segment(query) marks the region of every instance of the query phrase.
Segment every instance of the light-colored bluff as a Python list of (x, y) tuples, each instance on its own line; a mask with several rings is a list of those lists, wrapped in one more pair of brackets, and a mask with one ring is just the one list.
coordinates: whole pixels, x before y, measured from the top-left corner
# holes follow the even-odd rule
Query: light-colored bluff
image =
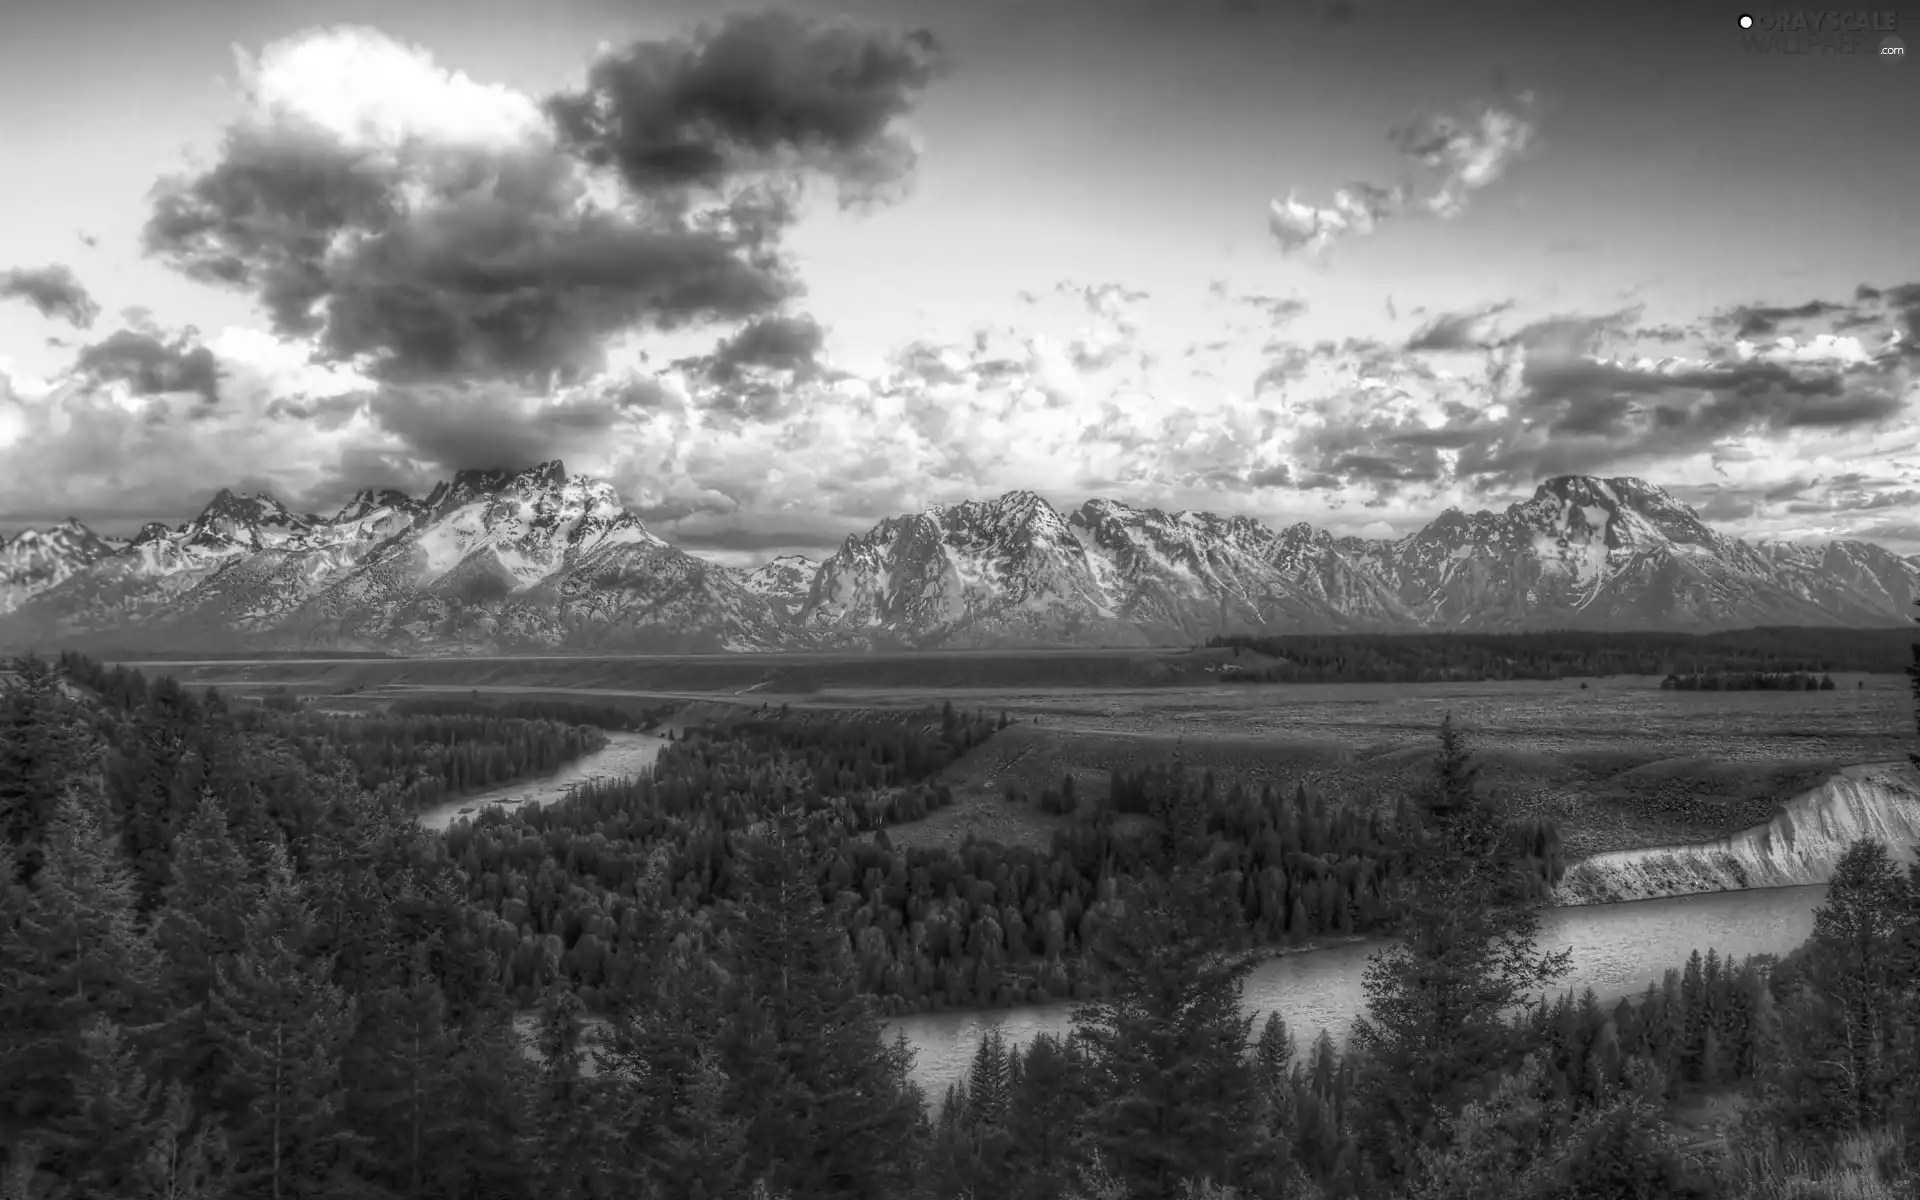
[(1557, 904), (1576, 905), (1751, 888), (1827, 883), (1848, 843), (1865, 835), (1885, 842), (1898, 862), (1911, 862), (1920, 839), (1920, 776), (1907, 763), (1881, 763), (1847, 767), (1823, 784), (1787, 802), (1769, 823), (1710, 842), (1604, 853), (1579, 862), (1567, 872), (1556, 893)]

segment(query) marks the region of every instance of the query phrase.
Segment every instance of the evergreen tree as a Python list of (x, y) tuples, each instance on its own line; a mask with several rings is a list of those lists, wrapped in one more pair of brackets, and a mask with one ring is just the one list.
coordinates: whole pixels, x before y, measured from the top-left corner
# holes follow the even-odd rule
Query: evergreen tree
[(42, 845), (55, 812), (71, 781), (89, 773), (98, 756), (92, 738), (74, 704), (68, 700), (59, 671), (46, 661), (30, 656), (12, 663), (15, 679), (0, 688), (0, 841), (15, 847), (14, 869), (23, 882), (31, 880), (40, 867)]
[(1839, 1006), (1844, 1092), (1832, 1099), (1854, 1124), (1869, 1125), (1882, 1115), (1892, 1077), (1894, 1045), (1899, 1032), (1897, 998), (1903, 981), (1894, 973), (1893, 938), (1909, 917), (1908, 879), (1895, 866), (1884, 843), (1863, 837), (1847, 845), (1831, 879), (1825, 903), (1816, 910), (1810, 950), (1818, 966), (1821, 989)]
[[(1275, 1147), (1264, 1137), (1260, 1082), (1248, 1055), (1252, 1017), (1239, 1012), (1242, 981), (1253, 966), (1250, 957), (1227, 950), (1234, 926), (1233, 901), (1200, 857), (1200, 845), (1188, 841), (1168, 877), (1129, 880), (1118, 892), (1093, 954), (1110, 989), (1105, 996), (1075, 1008), (1074, 1031), (1086, 1050), (1095, 1099), (1083, 1122), (1089, 1149), (1129, 1198), (1165, 1197), (1190, 1181), (1234, 1185), (1268, 1182), (1276, 1166)], [(1177, 827), (1192, 827), (1176, 809), (1170, 816)]]
[(539, 1193), (561, 1200), (614, 1200), (616, 1168), (613, 1159), (618, 1132), (603, 1101), (608, 1093), (589, 1074), (589, 1065), (597, 1063), (597, 1045), (583, 1004), (575, 991), (563, 981), (556, 981), (543, 992), (538, 1010), (535, 1041), (541, 1063), (537, 1085), (530, 1096), (534, 1115), (530, 1124), (537, 1141), (531, 1151), (536, 1164), (534, 1180)]
[[(75, 1089), (92, 1071), (85, 1031), (96, 1017), (138, 1034), (159, 1011), (163, 964), (134, 914), (134, 877), (101, 818), (102, 801), (91, 779), (70, 787), (54, 810), (46, 832), (42, 864), (31, 885), (0, 881), (0, 989), (0, 1075), (9, 1085), (0, 1089), (0, 1143), (20, 1149), (37, 1146), (55, 1172), (67, 1169), (62, 1140), (47, 1132), (75, 1118), (83, 1099)], [(0, 870), (14, 866), (11, 846), (0, 852)]]
[(1005, 1161), (1009, 1200), (1055, 1200), (1078, 1171), (1079, 1159), (1073, 1143), (1072, 1123), (1085, 1104), (1082, 1090), (1086, 1076), (1078, 1044), (1041, 1033), (1027, 1045), (1008, 1101), (1006, 1122), (1012, 1144)]
[(720, 1061), (731, 1086), (726, 1112), (742, 1121), (748, 1132), (747, 1173), (772, 1189), (824, 1200), (880, 1200), (906, 1187), (916, 1168), (916, 1145), (926, 1122), (919, 1093), (906, 1079), (912, 1053), (901, 1040), (888, 1045), (869, 999), (860, 993), (845, 933), (821, 902), (816, 884), (820, 867), (801, 829), (784, 817), (773, 829), (736, 836), (732, 860), (741, 895), (725, 914), (727, 984), (721, 1000), (727, 1019), (719, 1038)]
[(619, 1176), (662, 1198), (701, 1196), (718, 1199), (738, 1194), (743, 1184), (747, 1139), (746, 1124), (728, 1113), (728, 1084), (716, 1047), (722, 1019), (716, 1005), (722, 981), (717, 967), (669, 951), (651, 994), (621, 1009), (611, 1023), (600, 1054), (615, 1110), (623, 1114), (614, 1131), (621, 1144), (614, 1158)]
[(967, 1077), (969, 1102), (966, 1117), (974, 1126), (1003, 1127), (1009, 1100), (1012, 1081), (1008, 1049), (998, 1027), (988, 1030), (979, 1045)]
[(218, 965), (208, 1008), (229, 1071), (222, 1087), (223, 1106), (235, 1116), (230, 1132), (235, 1187), (254, 1195), (273, 1198), (330, 1195), (346, 1135), (333, 1118), (340, 1107), (342, 1047), (354, 1024), (350, 1000), (331, 980), (331, 964), (303, 955), (313, 931), (313, 917), (286, 861), (270, 861), (260, 908), (249, 923), (247, 945), (230, 963)]
[(445, 996), (429, 967), (427, 946), (413, 947), (405, 979), (360, 998), (358, 1026), (342, 1050), (343, 1113), (350, 1127), (365, 1133), (367, 1166), (403, 1196), (419, 1196), (437, 1172), (434, 1166), (462, 1150), (457, 1134), (465, 1116), (457, 1104), (452, 1066), (458, 1047), (457, 1033), (448, 1023)]
[(1434, 778), (1421, 795), (1417, 827), (1408, 833), (1414, 844), (1414, 865), (1401, 893), (1402, 928), (1396, 943), (1372, 956), (1363, 976), (1368, 1008), (1354, 1026), (1353, 1041), (1366, 1057), (1363, 1084), (1367, 1113), (1362, 1143), (1374, 1168), (1394, 1177), (1412, 1168), (1414, 1146), (1443, 1133), (1435, 1120), (1470, 1099), (1482, 1079), (1512, 1067), (1527, 1047), (1506, 1022), (1507, 1014), (1536, 998), (1568, 969), (1568, 951), (1541, 953), (1537, 946), (1539, 923), (1513, 868), (1501, 857), (1507, 829), (1497, 806), (1479, 793), (1474, 766), (1449, 717), (1443, 721)]

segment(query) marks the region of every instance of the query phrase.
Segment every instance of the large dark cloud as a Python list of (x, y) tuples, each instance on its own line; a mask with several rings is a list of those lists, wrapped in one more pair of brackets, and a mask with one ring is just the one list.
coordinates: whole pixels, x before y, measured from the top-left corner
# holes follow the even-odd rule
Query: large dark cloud
[[(280, 334), (313, 338), (323, 359), (358, 362), (386, 383), (495, 378), (535, 385), (577, 379), (601, 367), (606, 339), (628, 329), (749, 318), (770, 312), (801, 290), (779, 241), (796, 218), (801, 178), (822, 171), (863, 197), (908, 176), (913, 158), (890, 125), (927, 80), (930, 43), (922, 37), (892, 38), (765, 15), (737, 18), (688, 40), (636, 44), (595, 64), (587, 89), (549, 102), (557, 142), (532, 134), (517, 144), (358, 146), (287, 113), (270, 110), (232, 129), (213, 168), (162, 183), (144, 236), (148, 249), (191, 277), (243, 289), (259, 299)], [(626, 183), (614, 205), (593, 191), (583, 161), (617, 168)]]
[(435, 384), (380, 389), (368, 400), (368, 410), (381, 429), (403, 442), (409, 457), (450, 470), (470, 468), (516, 470), (593, 448), (620, 419), (620, 405), (616, 397), (580, 396), (563, 403), (530, 403), (507, 386)]
[(1905, 405), (1898, 380), (1878, 371), (1845, 371), (1828, 366), (1797, 370), (1782, 364), (1755, 359), (1670, 371), (1605, 362), (1558, 358), (1529, 359), (1522, 376), (1525, 390), (1515, 405), (1517, 420), (1464, 449), (1457, 467), (1461, 475), (1484, 475), (1514, 480), (1554, 474), (1590, 472), (1622, 460), (1681, 457), (1709, 449), (1723, 438), (1753, 434), (1786, 434), (1796, 431), (1832, 431), (1877, 425), (1900, 413)]
[(121, 329), (99, 342), (82, 347), (75, 360), (75, 370), (97, 381), (124, 380), (138, 396), (188, 392), (199, 394), (210, 405), (218, 402), (221, 371), (213, 352), (205, 346), (196, 344), (190, 331), (168, 342), (149, 331)]
[(61, 263), (34, 268), (13, 268), (0, 271), (0, 297), (17, 298), (30, 303), (45, 316), (65, 321), (77, 328), (89, 328), (99, 316), (101, 309), (70, 269)]
[(591, 67), (585, 89), (552, 98), (548, 107), (567, 144), (593, 163), (615, 167), (637, 190), (694, 185), (715, 188), (737, 173), (802, 164), (832, 176), (852, 198), (895, 183), (912, 164), (911, 149), (891, 128), (942, 68), (942, 55), (933, 35), (922, 30), (898, 36), (842, 24), (816, 25), (786, 11), (737, 16), (682, 41), (642, 42), (603, 57)]

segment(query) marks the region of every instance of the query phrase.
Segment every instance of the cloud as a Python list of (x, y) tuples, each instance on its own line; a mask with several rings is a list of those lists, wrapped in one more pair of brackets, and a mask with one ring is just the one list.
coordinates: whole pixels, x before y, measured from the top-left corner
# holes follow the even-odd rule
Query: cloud
[(1530, 112), (1534, 97), (1523, 92), (1510, 104), (1487, 104), (1467, 119), (1434, 113), (1388, 135), (1398, 151), (1419, 168), (1419, 183), (1409, 190), (1419, 197), (1413, 201), (1420, 209), (1442, 217), (1453, 217), (1464, 211), (1469, 193), (1486, 187), (1500, 179), (1510, 164), (1530, 148), (1538, 131)]
[(1347, 237), (1372, 233), (1380, 221), (1395, 213), (1405, 201), (1404, 193), (1363, 183), (1336, 191), (1329, 207), (1317, 208), (1298, 199), (1295, 190), (1290, 190), (1286, 198), (1271, 202), (1268, 223), (1270, 232), (1285, 253), (1319, 254), (1334, 243)]
[(191, 329), (169, 342), (147, 330), (121, 329), (99, 342), (85, 346), (76, 354), (75, 371), (97, 382), (117, 380), (127, 383), (135, 396), (156, 396), (171, 393), (196, 393), (209, 405), (219, 403), (220, 370), (211, 349), (195, 343)]
[(366, 29), (331, 29), (275, 43), (243, 68), (246, 108), (211, 167), (162, 182), (145, 235), (148, 249), (193, 279), (244, 289), (262, 304), (279, 335), (310, 339), (325, 360), (356, 364), (387, 383), (509, 379), (531, 388), (581, 380), (604, 368), (607, 340), (636, 328), (743, 320), (770, 313), (800, 290), (780, 239), (798, 215), (807, 176), (826, 176), (867, 202), (909, 176), (914, 160), (898, 121), (925, 75), (905, 66), (924, 46), (781, 17), (738, 17), (690, 40), (638, 43), (596, 62), (585, 90), (540, 101), (439, 67), (428, 54)]
[(933, 35), (921, 30), (901, 36), (867, 31), (848, 24), (815, 25), (787, 12), (770, 11), (730, 18), (725, 24), (680, 41), (639, 43), (603, 57), (592, 67), (585, 89), (552, 98), (547, 104), (566, 146), (594, 164), (612, 166), (639, 192), (694, 186), (717, 189), (737, 174), (805, 166), (833, 180), (848, 202), (862, 202), (910, 176), (918, 152), (903, 122), (919, 93), (937, 77), (945, 62)]
[(729, 380), (737, 377), (742, 367), (762, 367), (801, 373), (812, 368), (824, 344), (825, 332), (813, 318), (805, 315), (791, 316), (774, 315), (755, 320), (716, 348), (708, 369), (716, 379)]
[[(358, 401), (342, 405), (340, 397), (368, 387), (367, 381), (307, 362), (305, 347), (278, 344), (258, 334), (231, 330), (203, 342), (189, 333), (170, 337), (152, 329), (121, 330), (84, 352), (72, 376), (44, 388), (0, 387), (0, 513), (11, 519), (43, 519), (71, 513), (90, 520), (182, 519), (203, 505), (209, 491), (248, 476), (271, 474), (283, 494), (299, 496), (328, 474), (342, 447), (371, 436)], [(208, 403), (206, 386), (217, 379), (218, 403)]]
[(1298, 199), (1297, 188), (1270, 204), (1268, 226), (1283, 253), (1319, 254), (1341, 240), (1372, 233), (1386, 220), (1413, 213), (1451, 219), (1466, 211), (1470, 195), (1497, 182), (1512, 163), (1529, 151), (1538, 139), (1534, 95), (1524, 91), (1505, 101), (1483, 104), (1466, 117), (1433, 113), (1389, 132), (1388, 138), (1403, 160), (1402, 180), (1391, 186), (1357, 182), (1335, 192), (1330, 206), (1321, 208)]
[(1490, 305), (1474, 312), (1440, 314), (1421, 327), (1407, 343), (1408, 351), (1455, 351), (1484, 348), (1491, 344), (1487, 327), (1494, 317), (1511, 309), (1514, 305), (1508, 301)]
[(1284, 297), (1261, 293), (1233, 293), (1224, 280), (1215, 280), (1209, 286), (1209, 296), (1252, 309), (1262, 314), (1269, 326), (1277, 327), (1291, 322), (1304, 315), (1311, 308), (1306, 300), (1296, 297)]
[(1733, 326), (1736, 337), (1749, 338), (1776, 333), (1782, 324), (1797, 323), (1824, 318), (1830, 318), (1843, 313), (1851, 314), (1851, 307), (1817, 300), (1795, 307), (1742, 306), (1733, 310), (1721, 323)]
[(44, 316), (65, 321), (76, 328), (90, 328), (100, 313), (100, 308), (69, 267), (61, 264), (52, 264), (40, 267), (0, 270), (0, 298), (8, 297), (21, 299), (31, 304)]
[(431, 384), (404, 388), (381, 388), (368, 399), (366, 410), (376, 428), (396, 439), (388, 460), (411, 459), (449, 472), (461, 468), (520, 469), (540, 462), (576, 455), (619, 425), (622, 411), (615, 398), (590, 393), (571, 395), (556, 402), (530, 397), (504, 384), (479, 385)]

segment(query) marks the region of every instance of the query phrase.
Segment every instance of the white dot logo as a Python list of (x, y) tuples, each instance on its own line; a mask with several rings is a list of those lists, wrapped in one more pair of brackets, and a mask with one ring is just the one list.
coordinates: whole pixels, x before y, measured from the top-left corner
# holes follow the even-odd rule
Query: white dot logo
[(1755, 23), (1754, 16), (1744, 14), (1738, 17), (1738, 25), (1743, 29), (1751, 29)]

